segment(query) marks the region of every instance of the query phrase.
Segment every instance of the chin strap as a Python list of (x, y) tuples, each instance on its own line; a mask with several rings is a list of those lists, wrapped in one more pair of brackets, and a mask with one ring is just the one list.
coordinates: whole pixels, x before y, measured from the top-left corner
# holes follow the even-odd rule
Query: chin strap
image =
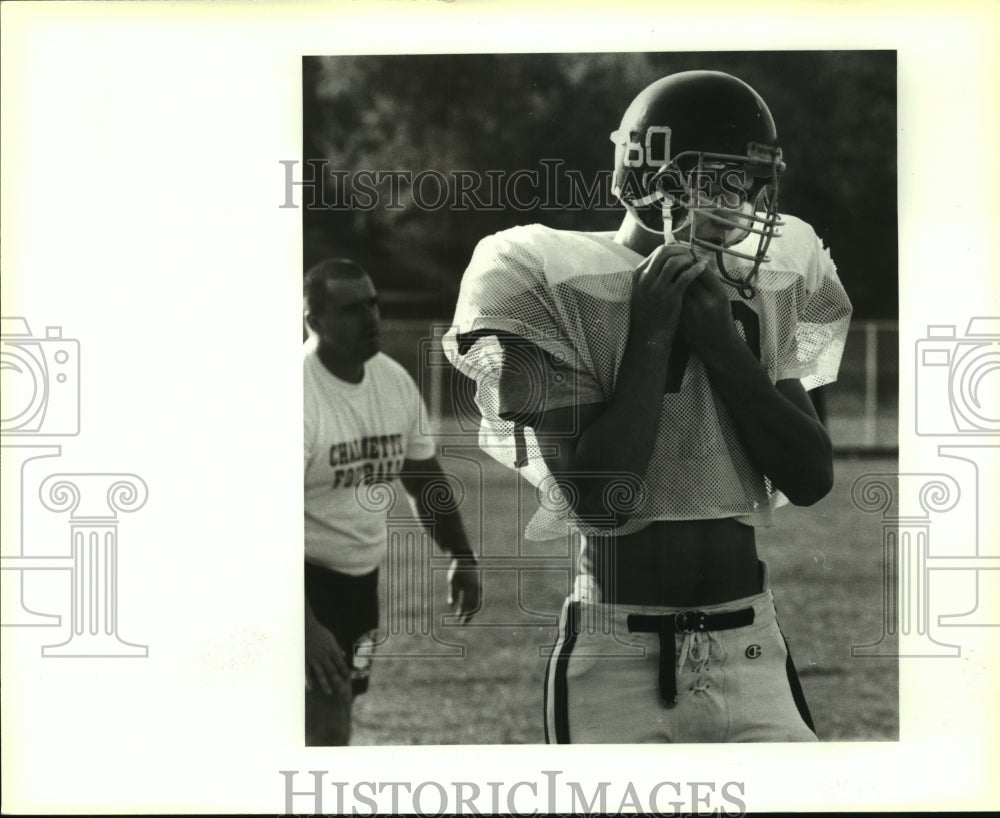
[(755, 264), (750, 273), (746, 279), (741, 279), (730, 275), (725, 266), (723, 258), (724, 254), (720, 249), (716, 253), (716, 261), (723, 279), (727, 284), (735, 288), (742, 298), (749, 300), (753, 299), (756, 294), (756, 290), (751, 282), (756, 275), (759, 264)]

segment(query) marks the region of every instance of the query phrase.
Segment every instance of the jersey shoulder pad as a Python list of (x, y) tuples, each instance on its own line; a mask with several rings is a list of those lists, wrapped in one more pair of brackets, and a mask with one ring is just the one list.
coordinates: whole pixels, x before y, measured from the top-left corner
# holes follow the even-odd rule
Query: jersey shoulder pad
[(534, 246), (532, 231), (524, 227), (514, 227), (485, 237), (478, 242), (463, 277), (462, 285), (463, 295), (473, 295), (476, 300), (493, 295), (515, 292), (531, 288), (544, 280), (544, 259)]
[(823, 277), (835, 269), (829, 253), (811, 225), (798, 217), (782, 214), (781, 218), (783, 222), (780, 235), (774, 239), (768, 249), (769, 261), (765, 264), (766, 268), (800, 276), (804, 279), (803, 283), (807, 292), (814, 292), (819, 286)]

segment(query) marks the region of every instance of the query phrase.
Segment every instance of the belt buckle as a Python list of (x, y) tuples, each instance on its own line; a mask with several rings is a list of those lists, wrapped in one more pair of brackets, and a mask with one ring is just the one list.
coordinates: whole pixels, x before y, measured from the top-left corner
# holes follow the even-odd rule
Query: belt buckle
[(697, 618), (703, 616), (699, 611), (691, 610), (685, 610), (675, 614), (675, 627), (680, 632), (688, 634), (693, 634), (699, 630), (699, 625)]

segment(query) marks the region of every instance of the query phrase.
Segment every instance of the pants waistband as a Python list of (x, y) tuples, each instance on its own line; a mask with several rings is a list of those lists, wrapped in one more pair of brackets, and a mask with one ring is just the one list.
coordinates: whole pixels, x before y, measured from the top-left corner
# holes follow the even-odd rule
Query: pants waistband
[(776, 619), (772, 593), (769, 588), (759, 594), (749, 597), (712, 605), (674, 606), (634, 605), (620, 603), (609, 604), (571, 597), (569, 601), (578, 603), (585, 612), (585, 617), (603, 621), (613, 620), (622, 624), (622, 632), (627, 632), (627, 619), (630, 614), (636, 614), (650, 616), (664, 616), (681, 614), (687, 612), (703, 613), (711, 615), (730, 613), (749, 608), (754, 611), (754, 625), (772, 622)]
[(757, 594), (719, 603), (704, 605), (659, 605), (637, 604), (623, 602), (603, 603), (600, 586), (592, 576), (586, 574), (577, 576), (573, 592), (570, 597), (570, 601), (577, 602), (586, 607), (593, 608), (593, 613), (623, 619), (630, 613), (649, 615), (662, 615), (677, 614), (686, 611), (699, 611), (708, 614), (730, 613), (748, 607), (753, 608), (756, 623), (774, 619), (775, 615), (767, 565), (761, 560), (760, 565), (762, 591)]

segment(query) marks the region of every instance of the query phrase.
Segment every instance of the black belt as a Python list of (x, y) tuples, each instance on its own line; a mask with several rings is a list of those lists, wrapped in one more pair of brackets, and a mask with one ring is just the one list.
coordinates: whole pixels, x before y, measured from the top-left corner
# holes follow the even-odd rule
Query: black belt
[(689, 634), (699, 632), (728, 630), (751, 625), (756, 617), (753, 608), (745, 608), (731, 612), (711, 614), (695, 610), (687, 610), (672, 614), (629, 614), (626, 621), (630, 633), (656, 633), (660, 641), (659, 686), (661, 701), (666, 708), (673, 708), (677, 702), (675, 633)]

